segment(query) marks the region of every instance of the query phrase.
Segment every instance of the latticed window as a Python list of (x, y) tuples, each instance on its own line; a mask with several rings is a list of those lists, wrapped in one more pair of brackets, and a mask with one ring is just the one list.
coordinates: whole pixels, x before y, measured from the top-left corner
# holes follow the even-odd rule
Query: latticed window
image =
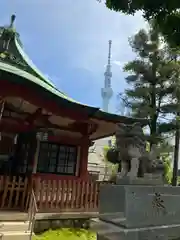
[(41, 142), (40, 145), (39, 156), (38, 161), (37, 172), (44, 173), (50, 173), (66, 175), (75, 175), (77, 160), (77, 148), (76, 146), (68, 145), (63, 145), (52, 143), (45, 142)]

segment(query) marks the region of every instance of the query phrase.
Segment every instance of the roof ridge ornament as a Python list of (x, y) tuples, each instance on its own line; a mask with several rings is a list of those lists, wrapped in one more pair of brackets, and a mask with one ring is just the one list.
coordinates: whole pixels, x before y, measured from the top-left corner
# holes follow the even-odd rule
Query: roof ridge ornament
[(13, 39), (15, 35), (16, 31), (14, 27), (14, 23), (16, 16), (13, 14), (11, 17), (10, 25), (8, 27), (4, 27), (1, 35), (1, 39), (3, 40), (3, 48), (6, 52), (8, 50), (10, 43)]
[(13, 28), (14, 26), (13, 27), (16, 17), (16, 15), (14, 14), (11, 15), (11, 19), (10, 23), (9, 28)]

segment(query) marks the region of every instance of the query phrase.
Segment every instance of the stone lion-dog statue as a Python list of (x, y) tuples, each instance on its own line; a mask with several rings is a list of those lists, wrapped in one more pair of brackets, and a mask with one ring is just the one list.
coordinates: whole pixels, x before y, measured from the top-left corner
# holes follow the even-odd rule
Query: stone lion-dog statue
[[(160, 161), (157, 161), (158, 157), (158, 152), (156, 146), (157, 145), (153, 145), (150, 152), (147, 152), (146, 147), (146, 141), (141, 124), (139, 123), (135, 123), (130, 125), (119, 123), (117, 126), (115, 137), (116, 137), (116, 146), (112, 152), (107, 153), (107, 158), (110, 162), (115, 163), (121, 163), (121, 171), (117, 175), (118, 178), (122, 178), (126, 176), (130, 178), (144, 177), (144, 173), (153, 173), (157, 167)], [(110, 154), (112, 155), (110, 161), (109, 156)], [(114, 160), (111, 159), (114, 153)], [(162, 170), (162, 163), (160, 169)]]

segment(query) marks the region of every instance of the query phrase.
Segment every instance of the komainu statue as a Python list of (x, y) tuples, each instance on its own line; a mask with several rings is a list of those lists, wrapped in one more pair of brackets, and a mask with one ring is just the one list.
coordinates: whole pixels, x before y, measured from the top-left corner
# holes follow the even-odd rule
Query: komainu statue
[[(157, 166), (158, 160), (157, 162), (158, 156), (158, 155), (155, 144), (153, 145), (150, 152), (146, 152), (146, 141), (144, 133), (140, 123), (135, 123), (131, 125), (126, 125), (121, 123), (117, 125), (116, 136), (116, 147), (107, 154), (107, 159), (113, 163), (118, 162), (121, 164), (121, 171), (122, 172), (118, 173), (118, 178), (121, 178), (127, 176), (131, 178), (142, 177), (144, 176), (144, 173), (152, 173)], [(117, 159), (112, 160), (112, 156), (113, 156)]]

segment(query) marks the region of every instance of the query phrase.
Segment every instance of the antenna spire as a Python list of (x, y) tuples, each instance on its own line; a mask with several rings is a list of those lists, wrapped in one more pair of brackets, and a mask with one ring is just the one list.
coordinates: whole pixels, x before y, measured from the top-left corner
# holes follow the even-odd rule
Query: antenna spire
[(112, 40), (109, 40), (109, 47), (108, 60), (108, 65), (110, 65), (111, 57), (111, 50)]
[(104, 86), (101, 90), (101, 93), (103, 105), (102, 107), (105, 112), (108, 112), (109, 108), (107, 107), (109, 107), (109, 103), (111, 98), (113, 94), (113, 91), (111, 87), (111, 80), (112, 76), (111, 67), (111, 48), (112, 42), (113, 41), (109, 40), (109, 44), (108, 59), (108, 63), (106, 67), (106, 70), (104, 74), (105, 77), (104, 82)]

